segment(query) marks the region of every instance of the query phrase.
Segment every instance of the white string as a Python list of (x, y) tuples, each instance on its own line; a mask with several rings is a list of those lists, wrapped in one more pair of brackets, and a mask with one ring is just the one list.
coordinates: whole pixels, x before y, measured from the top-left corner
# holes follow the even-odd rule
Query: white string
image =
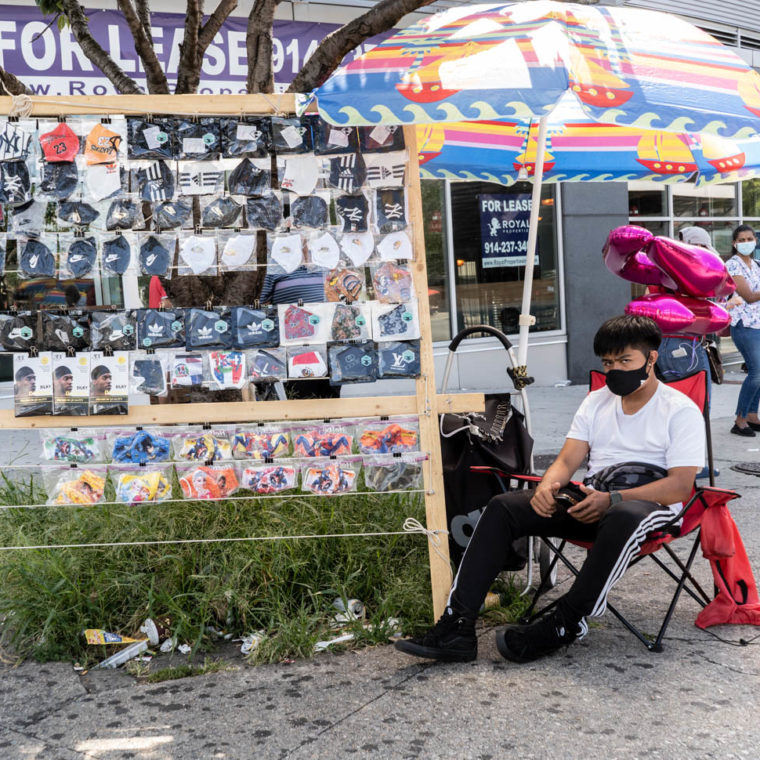
[(449, 531), (444, 529), (435, 529), (431, 530), (426, 528), (416, 519), (412, 517), (407, 517), (403, 524), (403, 530), (408, 533), (421, 533), (427, 536), (430, 543), (434, 551), (447, 567), (453, 580), (449, 558), (442, 552), (440, 547), (441, 543), (440, 535), (449, 535)]
[(23, 93), (18, 95), (14, 95), (9, 92), (6, 87), (4, 81), (0, 77), (0, 86), (7, 96), (11, 96), (11, 108), (8, 115), (14, 117), (26, 118), (30, 116), (34, 106), (32, 99), (29, 95)]
[(449, 534), (445, 529), (429, 530), (425, 528), (414, 518), (407, 518), (404, 522), (402, 531), (331, 534), (293, 535), (228, 538), (200, 539), (178, 539), (128, 542), (104, 542), (92, 543), (21, 546), (0, 546), (0, 551), (43, 550), (54, 549), (101, 548), (168, 545), (275, 541), (359, 537), (365, 538), (372, 537), (409, 535), (421, 533), (427, 536), (437, 554), (448, 564), (448, 560), (440, 550), (440, 534)]
[(159, 501), (128, 502), (114, 501), (106, 501), (89, 504), (80, 504), (72, 503), (62, 504), (0, 505), (0, 511), (19, 509), (32, 509), (45, 508), (49, 509), (74, 508), (92, 509), (103, 506), (127, 506), (131, 508), (149, 505), (153, 506), (168, 503), (176, 503), (185, 501), (196, 502), (239, 501), (268, 500), (273, 499), (282, 500), (313, 497), (328, 498), (336, 496), (376, 495), (405, 494), (425, 493), (423, 489), (410, 489), (408, 490), (394, 490), (371, 492), (346, 491), (333, 494), (319, 494), (311, 492), (301, 492), (294, 494), (287, 494), (281, 493), (268, 495), (232, 496), (205, 499), (191, 498), (172, 498)]

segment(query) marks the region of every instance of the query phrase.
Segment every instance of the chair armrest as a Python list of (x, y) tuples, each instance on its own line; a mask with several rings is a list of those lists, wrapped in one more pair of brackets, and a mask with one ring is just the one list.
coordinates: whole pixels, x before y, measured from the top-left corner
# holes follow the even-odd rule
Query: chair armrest
[(700, 487), (695, 489), (692, 495), (679, 512), (668, 522), (657, 528), (657, 532), (668, 532), (669, 529), (677, 525), (695, 505), (701, 505), (706, 509), (713, 505), (727, 503), (725, 502), (742, 497), (733, 490), (708, 486)]

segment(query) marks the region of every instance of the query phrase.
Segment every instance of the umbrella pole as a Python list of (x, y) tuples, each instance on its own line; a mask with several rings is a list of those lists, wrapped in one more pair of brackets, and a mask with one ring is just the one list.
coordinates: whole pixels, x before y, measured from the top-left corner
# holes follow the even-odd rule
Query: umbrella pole
[(543, 116), (539, 121), (537, 141), (535, 170), (533, 180), (532, 199), (529, 223), (529, 232), (527, 246), (522, 305), (519, 321), (518, 364), (514, 371), (515, 386), (519, 391), (532, 380), (525, 381), (527, 377), (527, 355), (529, 331), (529, 327), (535, 323), (535, 317), (530, 314), (534, 266), (541, 195), (548, 116)]

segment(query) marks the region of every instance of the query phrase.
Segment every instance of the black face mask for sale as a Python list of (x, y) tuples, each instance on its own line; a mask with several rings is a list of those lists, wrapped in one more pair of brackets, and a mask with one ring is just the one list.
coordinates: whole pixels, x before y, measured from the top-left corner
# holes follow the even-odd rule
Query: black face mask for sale
[(645, 364), (640, 368), (632, 370), (608, 370), (605, 377), (606, 383), (611, 392), (621, 397), (626, 396), (638, 390), (648, 377), (649, 361), (649, 351), (646, 356)]

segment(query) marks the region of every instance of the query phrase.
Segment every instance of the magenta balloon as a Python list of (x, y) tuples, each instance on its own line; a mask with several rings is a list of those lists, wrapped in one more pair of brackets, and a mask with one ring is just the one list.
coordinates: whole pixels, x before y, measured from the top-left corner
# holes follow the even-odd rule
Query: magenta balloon
[(687, 295), (701, 297), (721, 297), (730, 295), (735, 290), (735, 286), (720, 257), (705, 249), (667, 238), (657, 236), (649, 247), (647, 252), (651, 260), (667, 274), (676, 284), (676, 290)]
[(609, 234), (603, 250), (604, 259), (607, 266), (613, 273), (619, 274), (631, 256), (638, 251), (640, 251), (654, 239), (653, 235), (648, 229), (632, 225), (628, 225), (612, 229)]
[(675, 333), (684, 332), (695, 320), (695, 316), (688, 307), (683, 304), (673, 296), (658, 294), (645, 296), (635, 299), (628, 304), (625, 309), (626, 314), (649, 317), (657, 323), (664, 333)]
[(653, 263), (644, 251), (639, 251), (630, 256), (624, 266), (616, 274), (622, 278), (635, 283), (658, 286), (673, 290), (677, 288), (676, 284), (669, 276)]
[(708, 300), (695, 298), (678, 294), (671, 296), (694, 314), (697, 319), (683, 331), (687, 333), (697, 335), (705, 335), (723, 330), (730, 322), (731, 318), (729, 312), (721, 306)]

